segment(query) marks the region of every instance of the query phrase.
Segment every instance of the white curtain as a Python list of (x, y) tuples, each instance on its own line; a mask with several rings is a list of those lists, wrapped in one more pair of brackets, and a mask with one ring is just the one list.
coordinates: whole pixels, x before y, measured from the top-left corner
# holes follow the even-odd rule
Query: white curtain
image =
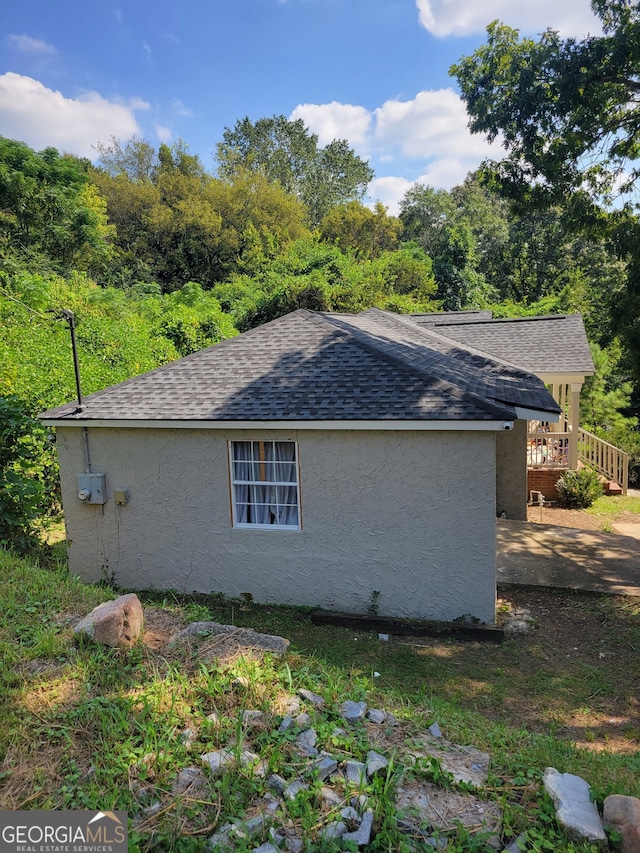
[(296, 449), (295, 442), (257, 442), (241, 441), (232, 443), (232, 458), (236, 513), (236, 523), (245, 524), (299, 526), (298, 505)]

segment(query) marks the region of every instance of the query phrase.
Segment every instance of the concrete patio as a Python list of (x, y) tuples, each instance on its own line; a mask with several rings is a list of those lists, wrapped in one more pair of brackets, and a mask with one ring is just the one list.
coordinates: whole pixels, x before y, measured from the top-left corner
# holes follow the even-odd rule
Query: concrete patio
[(504, 519), (497, 519), (497, 586), (513, 585), (553, 587), (622, 595), (640, 596), (640, 540), (632, 536), (598, 532)]

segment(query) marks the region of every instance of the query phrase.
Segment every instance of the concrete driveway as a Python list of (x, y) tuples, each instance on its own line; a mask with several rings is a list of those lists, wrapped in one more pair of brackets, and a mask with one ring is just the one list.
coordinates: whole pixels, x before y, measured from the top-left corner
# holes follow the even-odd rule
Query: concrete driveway
[(634, 537), (497, 518), (497, 586), (517, 585), (566, 588), (622, 595), (640, 596), (640, 540)]

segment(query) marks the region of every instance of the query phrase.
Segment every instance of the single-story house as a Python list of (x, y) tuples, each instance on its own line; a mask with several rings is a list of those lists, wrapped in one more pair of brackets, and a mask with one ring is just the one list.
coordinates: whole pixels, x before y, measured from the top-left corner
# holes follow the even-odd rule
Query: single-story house
[(86, 397), (82, 407), (70, 402), (40, 416), (56, 432), (71, 571), (89, 582), (107, 579), (127, 588), (251, 594), (256, 601), (298, 604), (365, 614), (374, 605), (380, 615), (447, 620), (468, 616), (490, 624), (495, 620), (496, 494), (525, 500), (521, 477), (511, 477), (509, 463), (516, 426), (529, 420), (558, 421), (561, 409), (540, 378), (516, 365), (446, 336), (424, 320), (372, 309), (357, 315), (297, 311), (214, 346)]

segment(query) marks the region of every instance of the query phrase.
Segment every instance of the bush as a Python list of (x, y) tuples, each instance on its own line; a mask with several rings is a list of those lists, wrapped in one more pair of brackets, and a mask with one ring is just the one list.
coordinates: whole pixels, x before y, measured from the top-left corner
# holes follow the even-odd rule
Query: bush
[(598, 474), (594, 470), (587, 468), (576, 470), (568, 471), (556, 482), (556, 489), (564, 506), (571, 508), (586, 508), (591, 506), (595, 500), (603, 494), (603, 486)]

